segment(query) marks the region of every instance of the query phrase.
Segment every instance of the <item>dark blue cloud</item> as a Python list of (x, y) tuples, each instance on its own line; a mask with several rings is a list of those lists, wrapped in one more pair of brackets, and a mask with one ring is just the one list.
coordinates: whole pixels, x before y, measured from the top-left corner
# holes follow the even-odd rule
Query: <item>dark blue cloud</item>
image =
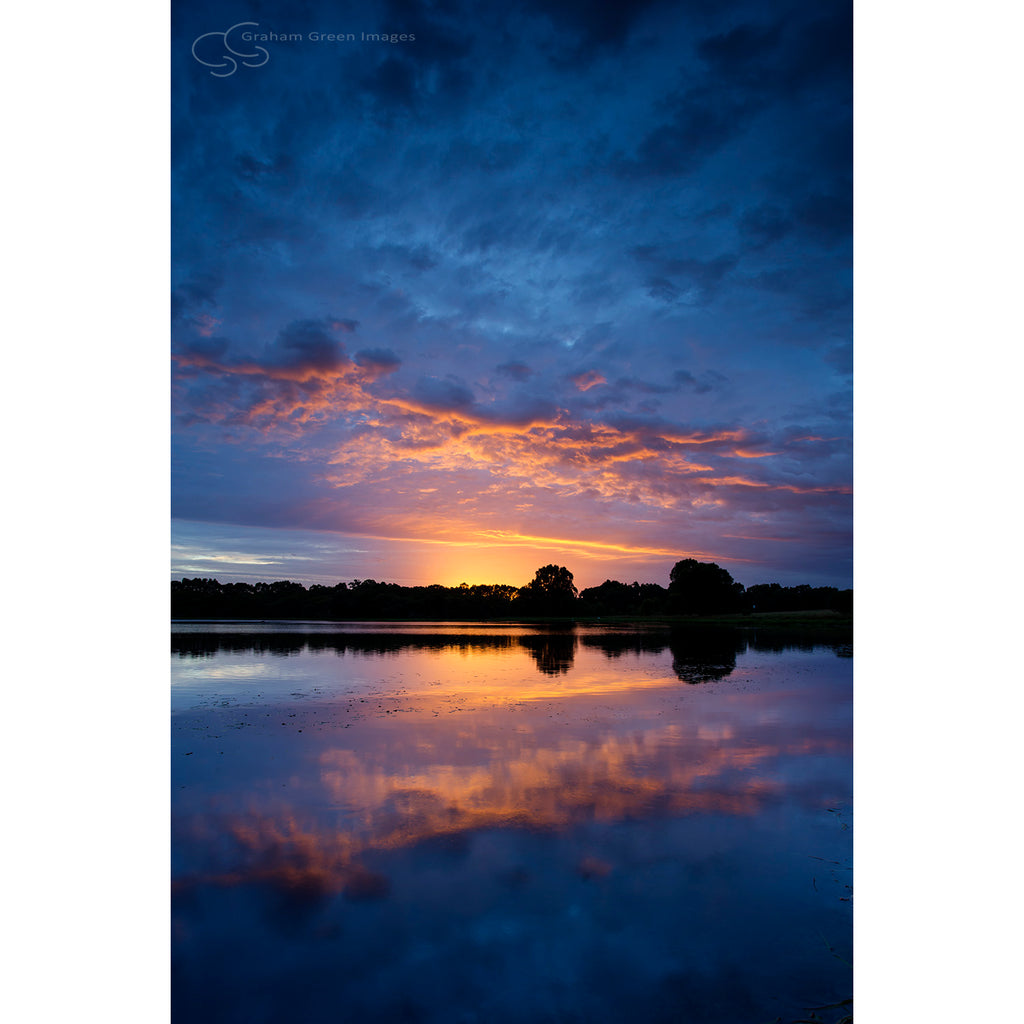
[(413, 397), (424, 405), (439, 412), (468, 410), (474, 403), (473, 393), (464, 383), (452, 376), (442, 379), (430, 377), (421, 378), (416, 384), (412, 393)]
[(496, 372), (501, 375), (519, 381), (523, 381), (529, 379), (533, 373), (529, 366), (519, 361), (512, 361), (500, 365), (496, 367)]
[(215, 305), (216, 293), (222, 282), (221, 276), (216, 273), (194, 271), (184, 278), (171, 293), (171, 317), (173, 322), (195, 314)]
[(355, 355), (355, 363), (361, 367), (369, 368), (380, 372), (389, 373), (397, 370), (401, 363), (401, 359), (389, 349), (359, 350)]
[(357, 321), (328, 319), (323, 320), (305, 320), (293, 322), (280, 332), (275, 344), (275, 360), (288, 367), (313, 369), (321, 371), (329, 371), (346, 365), (350, 362), (339, 334), (355, 331)]
[(772, 244), (787, 236), (794, 229), (792, 218), (787, 216), (779, 206), (768, 203), (763, 203), (751, 207), (744, 211), (739, 220), (739, 225), (743, 239), (747, 246), (759, 248)]
[[(527, 5), (550, 20), (558, 35), (570, 37), (565, 48), (574, 61), (592, 59), (608, 48), (621, 48), (627, 41), (631, 33), (647, 11), (660, 5), (663, 0), (533, 0)], [(566, 61), (566, 55), (560, 55), (558, 63)]]
[(384, 108), (397, 107), (413, 108), (416, 104), (418, 95), (416, 66), (404, 58), (389, 56), (364, 77), (361, 83), (369, 94)]

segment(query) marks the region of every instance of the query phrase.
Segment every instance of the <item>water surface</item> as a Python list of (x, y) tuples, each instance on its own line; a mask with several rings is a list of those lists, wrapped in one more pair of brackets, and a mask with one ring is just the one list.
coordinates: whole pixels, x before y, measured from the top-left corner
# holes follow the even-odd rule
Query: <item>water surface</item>
[(175, 1022), (323, 1022), (768, 1022), (806, 1017), (812, 1007), (824, 1021), (838, 1020), (851, 993), (851, 658), (842, 642), (737, 630), (546, 629), (486, 624), (178, 623), (172, 639), (173, 872), (173, 1011)]

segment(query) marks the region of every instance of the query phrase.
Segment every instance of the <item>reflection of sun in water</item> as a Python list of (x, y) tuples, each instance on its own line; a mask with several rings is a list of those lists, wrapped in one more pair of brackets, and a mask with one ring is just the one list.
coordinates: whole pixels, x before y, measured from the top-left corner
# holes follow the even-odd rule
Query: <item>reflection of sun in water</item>
[(540, 643), (545, 637), (509, 637), (508, 647), (488, 652), (486, 671), (482, 670), (479, 652), (464, 650), (454, 657), (447, 651), (416, 651), (403, 655), (410, 668), (402, 691), (410, 696), (437, 696), (439, 684), (445, 694), (490, 706), (529, 703), (577, 696), (622, 694), (678, 686), (678, 676), (657, 671), (642, 675), (638, 673), (609, 673), (603, 665), (605, 655), (578, 645), (562, 653), (558, 648), (548, 652)]

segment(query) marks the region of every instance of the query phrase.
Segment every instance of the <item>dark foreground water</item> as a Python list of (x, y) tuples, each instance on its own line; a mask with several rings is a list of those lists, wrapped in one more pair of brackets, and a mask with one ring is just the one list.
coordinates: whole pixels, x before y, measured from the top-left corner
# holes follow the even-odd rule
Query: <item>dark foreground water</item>
[(852, 661), (844, 644), (754, 631), (682, 632), (587, 628), (565, 631), (483, 625), (177, 624), (173, 635), (173, 1008), (175, 1024), (309, 1024), (387, 1021), (459, 1024), (671, 1022), (756, 1024), (817, 1018), (831, 1024), (851, 1012), (851, 761)]

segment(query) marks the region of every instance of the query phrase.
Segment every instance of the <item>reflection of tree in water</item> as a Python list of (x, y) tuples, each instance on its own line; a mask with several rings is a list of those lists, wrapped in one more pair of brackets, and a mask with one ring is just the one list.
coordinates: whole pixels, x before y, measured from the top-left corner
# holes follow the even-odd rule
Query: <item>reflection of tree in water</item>
[(534, 636), (520, 636), (517, 641), (527, 649), (536, 662), (539, 672), (548, 675), (566, 674), (573, 665), (578, 641), (575, 632), (565, 632), (563, 633), (546, 633)]
[(830, 650), (840, 657), (853, 657), (850, 629), (821, 627), (814, 630), (703, 628), (682, 626), (669, 629), (627, 630), (578, 634), (573, 630), (539, 631), (531, 635), (460, 632), (456, 633), (350, 632), (327, 633), (185, 632), (172, 633), (170, 650), (180, 658), (208, 658), (220, 653), (248, 653), (284, 657), (305, 653), (335, 652), (371, 656), (396, 656), (407, 650), (456, 651), (482, 654), (522, 647), (528, 651), (542, 673), (549, 675), (565, 674), (573, 666), (578, 642), (613, 660), (628, 654), (636, 656), (655, 654), (669, 647), (673, 656), (673, 667), (680, 679), (692, 683), (727, 677), (735, 668), (736, 654), (749, 650), (768, 652)]
[(664, 651), (667, 645), (667, 634), (663, 631), (623, 631), (586, 635), (580, 639), (584, 647), (598, 649), (609, 659), (617, 659), (628, 653), (633, 655), (656, 654)]
[(171, 651), (181, 657), (207, 657), (220, 653), (252, 653), (286, 656), (304, 653), (332, 652), (341, 655), (348, 652), (365, 655), (393, 655), (410, 649), (437, 651), (452, 649), (464, 652), (484, 652), (510, 649), (515, 643), (513, 636), (478, 634), (431, 634), (427, 633), (407, 634), (401, 632), (347, 633), (328, 634), (316, 633), (192, 633), (178, 632), (171, 635)]
[(817, 649), (829, 648), (839, 657), (852, 657), (852, 635), (848, 626), (832, 627), (826, 620), (809, 632), (805, 630), (774, 627), (768, 630), (755, 628), (749, 631), (747, 642), (750, 649), (757, 651), (781, 653), (786, 651), (797, 650), (810, 653)]
[(673, 630), (669, 635), (669, 647), (673, 657), (672, 668), (680, 680), (694, 684), (723, 679), (732, 673), (736, 666), (736, 655), (746, 650), (746, 641), (737, 630)]
[(310, 634), (252, 634), (172, 633), (172, 652), (181, 657), (209, 657), (215, 654), (250, 652), (281, 656), (328, 651), (378, 656), (395, 654), (408, 650), (453, 650), (482, 653), (510, 649), (516, 644), (527, 649), (542, 674), (553, 675), (567, 673), (574, 663), (577, 641), (576, 632), (569, 630), (514, 637), (509, 635), (368, 633)]
[(307, 648), (307, 637), (301, 634), (217, 633), (171, 633), (171, 652), (181, 657), (207, 658), (219, 654), (238, 654), (249, 653), (287, 656), (301, 654)]

